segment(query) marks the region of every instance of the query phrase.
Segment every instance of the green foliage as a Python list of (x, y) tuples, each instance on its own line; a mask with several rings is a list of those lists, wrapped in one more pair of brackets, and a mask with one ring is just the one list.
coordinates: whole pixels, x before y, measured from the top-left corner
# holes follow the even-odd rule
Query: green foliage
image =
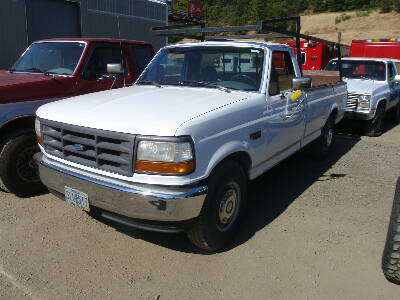
[(344, 13), (345, 14), (342, 14), (339, 16), (335, 18), (335, 24), (337, 24), (343, 21), (345, 21), (350, 19), (353, 17), (350, 15), (348, 15)]
[[(356, 10), (356, 17), (368, 16), (370, 8), (380, 9), (383, 12), (388, 12), (394, 10), (400, 12), (400, 0), (196, 0), (203, 3), (206, 13), (207, 20), (210, 25), (227, 25), (252, 24), (264, 19), (297, 15), (306, 12), (320, 13), (321, 12), (343, 12), (352, 10)], [(338, 24), (351, 16), (345, 14), (337, 19)]]

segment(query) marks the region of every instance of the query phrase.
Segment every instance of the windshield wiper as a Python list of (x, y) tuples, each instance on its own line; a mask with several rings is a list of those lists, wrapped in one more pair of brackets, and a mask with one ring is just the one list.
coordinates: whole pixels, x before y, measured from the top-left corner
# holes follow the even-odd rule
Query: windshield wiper
[(29, 67), (31, 68), (27, 68), (26, 71), (31, 71), (35, 72), (42, 73), (47, 76), (50, 74), (46, 71), (48, 70), (43, 70), (37, 67)]
[(137, 82), (139, 83), (137, 84), (150, 84), (160, 88), (162, 88), (162, 85), (155, 81), (149, 80), (141, 80)]
[(230, 88), (225, 87), (209, 82), (200, 81), (192, 80), (183, 80), (179, 82), (181, 85), (186, 83), (187, 84), (204, 87), (209, 87), (218, 89), (225, 92), (229, 93), (233, 90)]
[(14, 73), (16, 71), (14, 70), (16, 69), (12, 68), (8, 70), (10, 73)]

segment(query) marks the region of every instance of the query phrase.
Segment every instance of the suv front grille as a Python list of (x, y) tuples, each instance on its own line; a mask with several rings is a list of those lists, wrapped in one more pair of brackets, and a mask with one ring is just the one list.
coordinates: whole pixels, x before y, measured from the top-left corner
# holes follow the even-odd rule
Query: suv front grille
[(45, 120), (41, 120), (41, 129), (44, 146), (45, 151), (49, 154), (75, 163), (103, 170), (128, 176), (133, 176), (133, 163), (135, 135), (126, 134), (71, 125)]
[(359, 96), (361, 95), (353, 93), (348, 93), (347, 103), (346, 104), (346, 108), (353, 109), (357, 109)]

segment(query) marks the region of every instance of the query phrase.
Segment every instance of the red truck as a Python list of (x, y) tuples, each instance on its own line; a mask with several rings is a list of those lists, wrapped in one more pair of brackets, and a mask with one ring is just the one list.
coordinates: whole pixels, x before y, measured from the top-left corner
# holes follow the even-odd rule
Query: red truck
[(383, 58), (400, 59), (400, 38), (393, 38), (391, 39), (379, 39), (357, 40), (353, 40), (351, 45), (350, 54), (351, 57), (362, 57)]
[[(300, 43), (302, 58), (302, 70), (322, 70), (327, 64), (331, 59), (338, 57), (337, 49), (330, 45), (323, 43), (319, 42), (302, 40)], [(296, 43), (292, 40), (287, 41), (278, 41), (274, 42), (288, 45), (292, 47), (296, 56), (297, 54)], [(342, 57), (349, 56), (350, 47), (346, 45), (341, 45), (341, 53)]]
[(13, 193), (21, 197), (28, 196), (39, 192), (44, 188), (38, 177), (33, 159), (33, 154), (38, 151), (36, 138), (34, 133), (35, 115), (36, 109), (43, 104), (60, 99), (113, 88), (117, 88), (132, 84), (140, 74), (154, 55), (154, 50), (151, 44), (145, 42), (124, 40), (78, 38), (80, 39), (53, 39), (37, 41), (28, 47), (10, 70), (0, 71), (0, 188), (4, 191)]

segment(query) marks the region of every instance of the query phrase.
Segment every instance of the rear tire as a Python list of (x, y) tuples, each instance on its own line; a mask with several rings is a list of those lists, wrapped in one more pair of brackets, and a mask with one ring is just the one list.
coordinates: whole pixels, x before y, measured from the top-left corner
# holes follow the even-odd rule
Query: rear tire
[(382, 269), (385, 276), (389, 281), (400, 285), (400, 177), (397, 183), (391, 214), (385, 246), (382, 259)]
[(393, 109), (390, 113), (390, 119), (393, 123), (398, 124), (400, 123), (400, 99), (399, 99), (398, 103), (394, 109), (393, 107)]
[(187, 233), (188, 237), (195, 246), (208, 252), (216, 252), (228, 244), (232, 239), (237, 231), (242, 214), (246, 206), (247, 198), (247, 177), (242, 167), (234, 161), (225, 161), (218, 166), (212, 173), (209, 178), (209, 190), (197, 222)]
[(20, 197), (25, 197), (37, 194), (45, 190), (45, 186), (41, 183), (33, 157), (35, 153), (40, 151), (38, 147), (35, 135), (33, 131), (29, 129), (22, 129), (14, 132), (4, 138), (2, 143), (2, 147), (0, 151), (0, 187), (3, 189)]
[(372, 137), (379, 137), (382, 133), (382, 128), (385, 120), (386, 114), (385, 108), (383, 105), (379, 105), (375, 113), (375, 115), (373, 119), (368, 121), (367, 122), (365, 126), (365, 135)]
[(331, 150), (333, 142), (334, 142), (334, 117), (335, 116), (331, 115), (326, 122), (323, 128), (322, 128), (320, 137), (319, 137), (308, 146), (308, 152), (312, 158), (320, 160), (321, 159), (323, 159), (328, 156)]

